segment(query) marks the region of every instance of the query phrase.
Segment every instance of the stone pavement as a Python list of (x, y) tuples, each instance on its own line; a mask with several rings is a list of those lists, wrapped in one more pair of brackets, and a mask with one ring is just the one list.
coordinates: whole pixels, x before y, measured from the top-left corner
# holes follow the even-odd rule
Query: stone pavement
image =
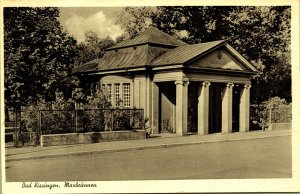
[(104, 142), (92, 144), (81, 144), (60, 146), (42, 147), (33, 147), (11, 148), (5, 148), (5, 157), (7, 162), (12, 161), (38, 159), (58, 157), (67, 157), (85, 155), (91, 155), (96, 154), (117, 152), (134, 150), (153, 149), (173, 147), (179, 146), (183, 146), (207, 143), (211, 143), (231, 141), (247, 140), (261, 138), (269, 138), (279, 136), (291, 136), (291, 130), (279, 130), (277, 131), (255, 131), (243, 133), (236, 133), (224, 134), (220, 133), (205, 135), (199, 135), (195, 134), (181, 137), (174, 134), (153, 134), (151, 138), (147, 139), (124, 141)]

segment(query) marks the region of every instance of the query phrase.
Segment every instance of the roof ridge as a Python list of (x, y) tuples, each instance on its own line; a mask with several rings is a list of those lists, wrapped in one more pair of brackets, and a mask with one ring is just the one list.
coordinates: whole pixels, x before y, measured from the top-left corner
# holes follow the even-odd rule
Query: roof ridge
[[(184, 44), (188, 44), (179, 39), (173, 36), (172, 35), (167, 33), (160, 30), (156, 27), (155, 26), (151, 26), (152, 29), (156, 31), (156, 32), (168, 37), (169, 38), (175, 41), (180, 42)], [(153, 35), (152, 33), (151, 35)]]
[(109, 50), (117, 48), (123, 48), (124, 46), (123, 47), (124, 42), (127, 42), (143, 35), (150, 29), (148, 28), (143, 31), (139, 33), (134, 36), (128, 38), (122, 41), (115, 45), (113, 45), (113, 46), (106, 49), (104, 50)]
[(195, 44), (190, 44), (193, 45), (206, 44), (216, 43), (219, 42), (217, 43), (226, 42), (226, 39), (221, 39), (219, 40), (210, 41), (206, 42), (202, 42)]
[[(154, 26), (152, 25), (151, 25), (147, 28), (148, 29), (143, 32), (149, 31), (153, 31)], [(153, 36), (153, 34), (151, 33), (148, 34), (147, 42), (151, 42), (151, 36)]]
[(129, 38), (111, 47), (106, 49), (107, 50), (111, 50), (121, 48), (128, 47), (136, 45), (146, 44), (153, 43), (164, 45), (176, 46), (180, 46), (186, 43), (162, 31), (161, 31), (156, 27), (152, 25), (150, 25), (146, 30), (142, 32), (131, 38)]
[[(151, 65), (158, 65), (162, 63), (168, 64), (170, 62), (171, 58), (177, 58), (182, 55), (186, 55), (186, 60), (187, 62), (189, 57), (193, 58), (192, 53), (199, 52), (196, 50), (200, 49), (203, 50), (199, 53), (196, 54), (202, 54), (207, 51), (215, 47), (217, 47), (226, 43), (226, 40), (216, 40), (218, 41), (213, 41), (201, 43), (193, 44), (189, 45), (189, 44), (181, 46), (179, 46), (165, 53), (159, 57), (155, 59), (151, 62)], [(181, 63), (184, 63), (186, 61), (181, 61)], [(191, 53), (186, 53), (189, 52)]]

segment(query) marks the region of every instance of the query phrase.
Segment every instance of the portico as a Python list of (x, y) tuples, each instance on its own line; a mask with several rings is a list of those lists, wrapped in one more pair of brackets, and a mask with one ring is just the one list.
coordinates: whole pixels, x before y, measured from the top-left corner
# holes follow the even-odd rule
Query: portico
[[(205, 81), (201, 80), (197, 81), (193, 78), (191, 82), (188, 78), (182, 78), (184, 79), (172, 81), (175, 86), (176, 90), (174, 94), (176, 100), (170, 104), (175, 107), (175, 115), (173, 114), (169, 115), (170, 120), (175, 120), (172, 127), (175, 128), (178, 135), (187, 135), (191, 130), (192, 122), (197, 122), (197, 124), (193, 123), (193, 126), (197, 125), (197, 131), (198, 135), (205, 135), (218, 132), (225, 133), (233, 133), (233, 123), (235, 122), (239, 122), (234, 131), (239, 132), (245, 132), (249, 131), (250, 86), (251, 88), (250, 82), (237, 82), (236, 85), (240, 99), (233, 99), (235, 83), (230, 82), (226, 83)], [(163, 112), (155, 109), (165, 107), (158, 104), (161, 99), (159, 96), (159, 90), (164, 90), (164, 88), (160, 87), (162, 80), (158, 82), (153, 81), (153, 86), (157, 91), (153, 93), (153, 98), (156, 99), (153, 105), (153, 113), (156, 112), (161, 113)], [(163, 115), (158, 115), (157, 117), (153, 117), (153, 123), (157, 129), (162, 128), (162, 118), (158, 119)], [(189, 84), (192, 83), (197, 86), (197, 90), (189, 91)], [(195, 110), (197, 116), (196, 120), (191, 119), (192, 117), (191, 109)], [(217, 91), (211, 87), (221, 87), (218, 94), (210, 95)], [(197, 94), (197, 100), (189, 99), (193, 96), (188, 94), (195, 93)], [(217, 101), (212, 98), (219, 98), (220, 104), (216, 105), (218, 103), (212, 103), (209, 101)], [(238, 111), (232, 107), (236, 104), (238, 104)], [(189, 101), (195, 102), (189, 105)], [(234, 121), (233, 117), (239, 117)], [(220, 117), (217, 116), (218, 112), (220, 113)], [(210, 124), (218, 122), (220, 124)]]

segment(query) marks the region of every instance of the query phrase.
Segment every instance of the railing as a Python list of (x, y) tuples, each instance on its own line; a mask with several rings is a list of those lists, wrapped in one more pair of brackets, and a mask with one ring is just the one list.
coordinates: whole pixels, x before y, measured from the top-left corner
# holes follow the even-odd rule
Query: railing
[[(14, 111), (10, 113), (14, 121), (9, 123), (10, 127), (6, 127), (6, 132), (13, 132), (14, 145), (17, 147), (19, 143), (29, 145), (38, 145), (39, 143), (40, 135), (45, 134), (79, 133), (86, 132), (114, 131), (125, 130), (135, 130), (144, 128), (144, 114), (143, 109), (80, 109), (76, 110), (30, 110)], [(12, 127), (12, 122), (15, 125)]]
[(77, 113), (78, 117), (77, 124), (77, 131), (112, 131), (127, 130), (131, 130), (142, 129), (144, 125), (143, 109), (87, 109), (83, 110), (79, 110)]

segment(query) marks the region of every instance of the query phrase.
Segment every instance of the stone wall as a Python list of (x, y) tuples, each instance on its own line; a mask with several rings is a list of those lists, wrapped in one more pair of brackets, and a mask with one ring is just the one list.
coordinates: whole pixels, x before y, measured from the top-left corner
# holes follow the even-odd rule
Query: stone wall
[(291, 130), (292, 128), (292, 123), (272, 123), (268, 130), (273, 130), (271, 131), (280, 130)]
[(110, 141), (127, 140), (142, 139), (146, 138), (146, 134), (145, 130), (139, 130), (135, 131), (117, 131), (99, 132), (77, 133), (60, 134), (42, 135), (41, 138), (41, 147), (52, 146), (68, 145), (79, 144), (84, 144), (97, 143), (101, 142)]
[(67, 145), (78, 144), (79, 142), (79, 133), (69, 133), (67, 134), (55, 134), (45, 135), (41, 135), (41, 146), (43, 147), (50, 146)]

